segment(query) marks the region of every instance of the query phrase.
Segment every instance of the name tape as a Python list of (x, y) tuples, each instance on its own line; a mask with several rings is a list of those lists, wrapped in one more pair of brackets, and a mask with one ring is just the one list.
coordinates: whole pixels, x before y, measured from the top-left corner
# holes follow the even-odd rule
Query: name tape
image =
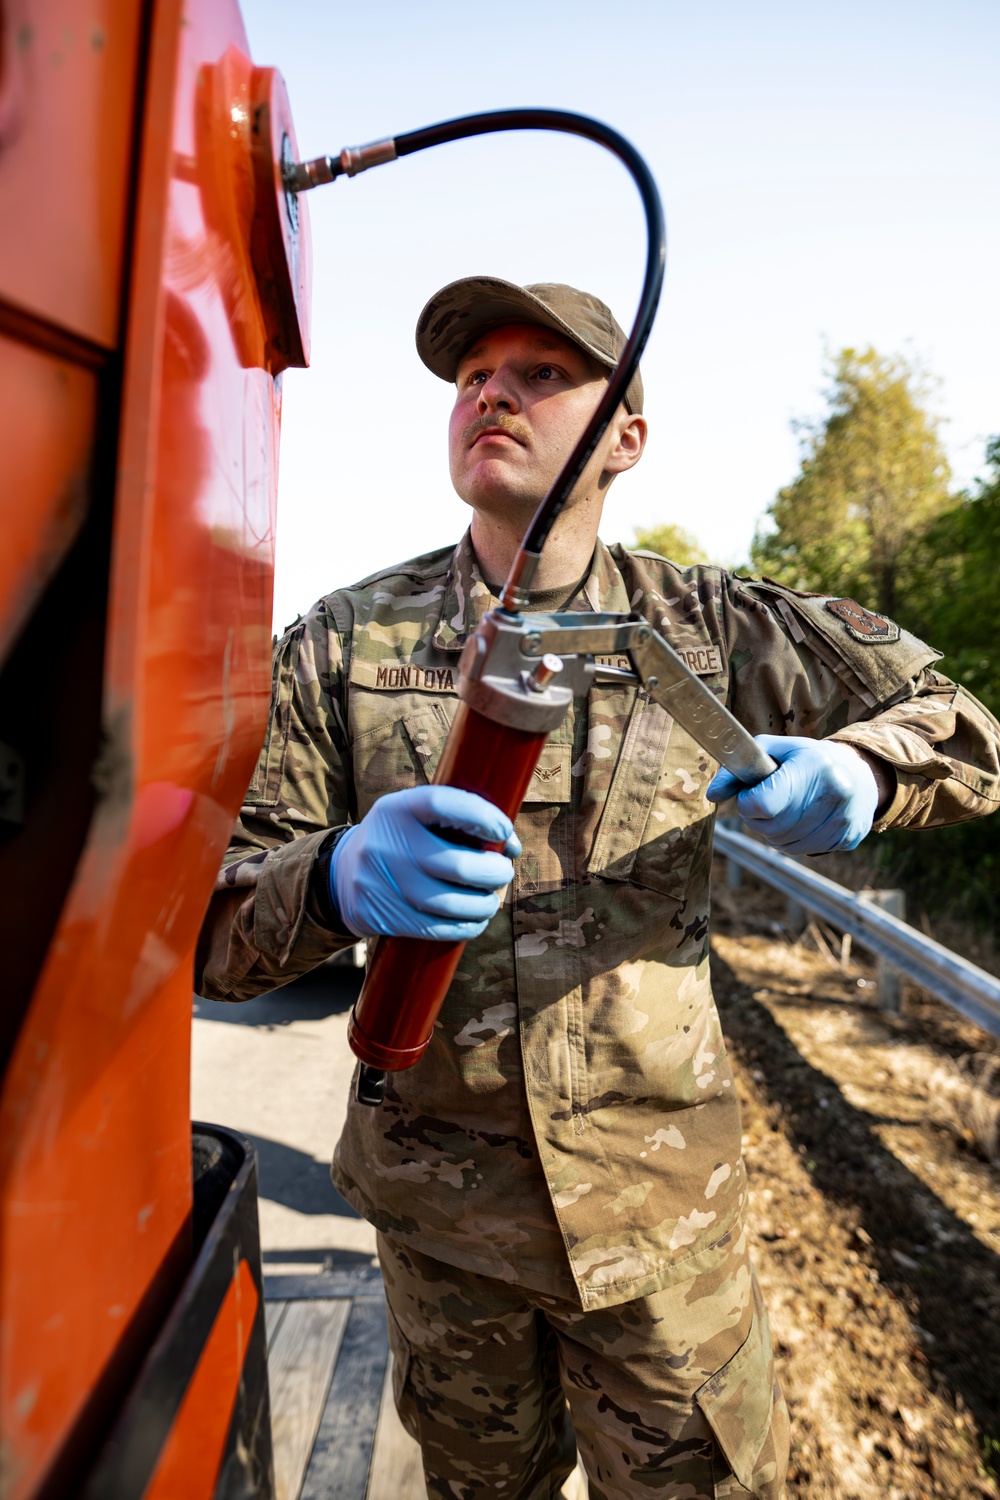
[(354, 656), (351, 662), (349, 681), (357, 687), (387, 691), (414, 690), (424, 693), (456, 695), (459, 675), (456, 665), (439, 667), (385, 658), (380, 662), (368, 660)]
[[(378, 665), (372, 663), (354, 662), (351, 674), (352, 679), (367, 687), (388, 691), (411, 690), (454, 694), (457, 690), (456, 669), (427, 667), (406, 663)], [(678, 654), (694, 674), (701, 676), (715, 675), (722, 672), (721, 651), (713, 645), (701, 647), (677, 647)], [(631, 665), (627, 656), (596, 657), (598, 664), (627, 668)]]
[(375, 668), (373, 686), (378, 689), (394, 690), (407, 689), (442, 692), (456, 692), (455, 674), (451, 668), (428, 668), (411, 665), (383, 666)]
[[(694, 647), (677, 646), (673, 648), (693, 673), (700, 676), (716, 675), (722, 672), (722, 659), (720, 649), (714, 645)], [(594, 658), (596, 664), (604, 666), (614, 666), (626, 669), (631, 669), (631, 661), (627, 655), (607, 656), (599, 655)]]
[(700, 676), (720, 674), (722, 670), (722, 664), (721, 653), (718, 647), (713, 645), (704, 647), (675, 647), (677, 653), (693, 673)]

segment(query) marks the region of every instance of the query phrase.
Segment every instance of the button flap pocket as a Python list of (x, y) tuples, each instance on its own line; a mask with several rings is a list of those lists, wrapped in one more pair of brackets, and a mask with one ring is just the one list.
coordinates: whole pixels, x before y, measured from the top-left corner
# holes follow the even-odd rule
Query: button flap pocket
[(414, 787), (432, 780), (446, 739), (455, 702), (417, 700), (420, 706), (407, 713), (415, 699), (408, 695), (402, 703), (383, 694), (356, 692), (352, 693), (352, 722), (356, 732), (351, 748), (359, 817), (364, 816), (378, 798), (388, 793)]
[[(637, 694), (628, 719), (587, 868), (588, 872), (616, 880), (629, 880), (659, 783), (664, 754), (671, 732), (672, 720), (663, 708), (643, 694)], [(590, 740), (594, 739), (602, 726), (590, 730)], [(588, 771), (588, 779), (594, 779), (594, 771)]]
[(704, 793), (716, 764), (680, 725), (659, 705), (639, 693), (630, 714), (587, 869), (605, 879), (624, 881), (683, 901), (698, 857), (707, 850), (713, 810), (705, 801)]
[(783, 1494), (787, 1460), (784, 1403), (776, 1380), (768, 1322), (755, 1286), (755, 1313), (749, 1336), (733, 1358), (696, 1392), (696, 1399), (739, 1483), (759, 1500), (779, 1500)]
[(679, 724), (674, 721), (657, 786), (630, 875), (631, 882), (683, 900), (699, 857), (708, 855), (710, 831), (713, 825), (714, 808), (706, 802), (704, 793), (718, 765)]

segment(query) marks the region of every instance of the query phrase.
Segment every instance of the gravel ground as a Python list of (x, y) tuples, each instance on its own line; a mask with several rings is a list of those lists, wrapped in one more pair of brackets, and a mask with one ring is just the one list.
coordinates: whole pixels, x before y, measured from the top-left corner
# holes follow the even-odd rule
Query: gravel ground
[(782, 899), (749, 881), (734, 893), (720, 879), (715, 888), (714, 978), (743, 1108), (756, 1260), (774, 1325), (780, 1376), (793, 1414), (793, 1449), (788, 1500), (1000, 1496), (1000, 1165), (985, 1162), (953, 1106), (953, 1091), (964, 1088), (954, 1060), (971, 1054), (996, 1058), (999, 1044), (931, 999), (904, 986), (902, 1015), (886, 1016), (877, 1011), (874, 971), (860, 962), (842, 971), (810, 933), (796, 943), (784, 932)]

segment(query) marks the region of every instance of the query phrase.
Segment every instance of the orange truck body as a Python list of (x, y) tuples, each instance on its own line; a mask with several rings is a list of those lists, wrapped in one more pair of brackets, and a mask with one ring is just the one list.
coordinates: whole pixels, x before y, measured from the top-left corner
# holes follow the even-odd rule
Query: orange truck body
[[(193, 1267), (189, 1089), (192, 956), (200, 921), (264, 732), (270, 689), (270, 637), (281, 369), (308, 362), (309, 240), (305, 206), (284, 192), (280, 160), (296, 150), (281, 77), (252, 64), (237, 0), (0, 0), (0, 438), (3, 538), (0, 553), (0, 1050), (0, 1500), (80, 1493)], [(212, 1496), (252, 1323), (263, 1318), (259, 1282), (241, 1259), (205, 1337), (204, 1359), (178, 1400), (176, 1421), (138, 1496)]]

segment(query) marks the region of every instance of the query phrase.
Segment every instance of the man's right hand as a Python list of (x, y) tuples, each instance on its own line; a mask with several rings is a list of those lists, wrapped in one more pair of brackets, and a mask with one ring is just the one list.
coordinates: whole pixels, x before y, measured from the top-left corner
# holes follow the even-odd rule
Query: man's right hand
[[(481, 934), (500, 906), (496, 892), (514, 878), (511, 858), (521, 853), (521, 845), (507, 816), (483, 797), (456, 788), (434, 785), (391, 793), (379, 799), (363, 819), (340, 838), (330, 858), (331, 896), (346, 929), (360, 936), (385, 935), (413, 937), (452, 942), (469, 940)], [(455, 845), (435, 830), (453, 828), (485, 843), (503, 844), (503, 854)]]

